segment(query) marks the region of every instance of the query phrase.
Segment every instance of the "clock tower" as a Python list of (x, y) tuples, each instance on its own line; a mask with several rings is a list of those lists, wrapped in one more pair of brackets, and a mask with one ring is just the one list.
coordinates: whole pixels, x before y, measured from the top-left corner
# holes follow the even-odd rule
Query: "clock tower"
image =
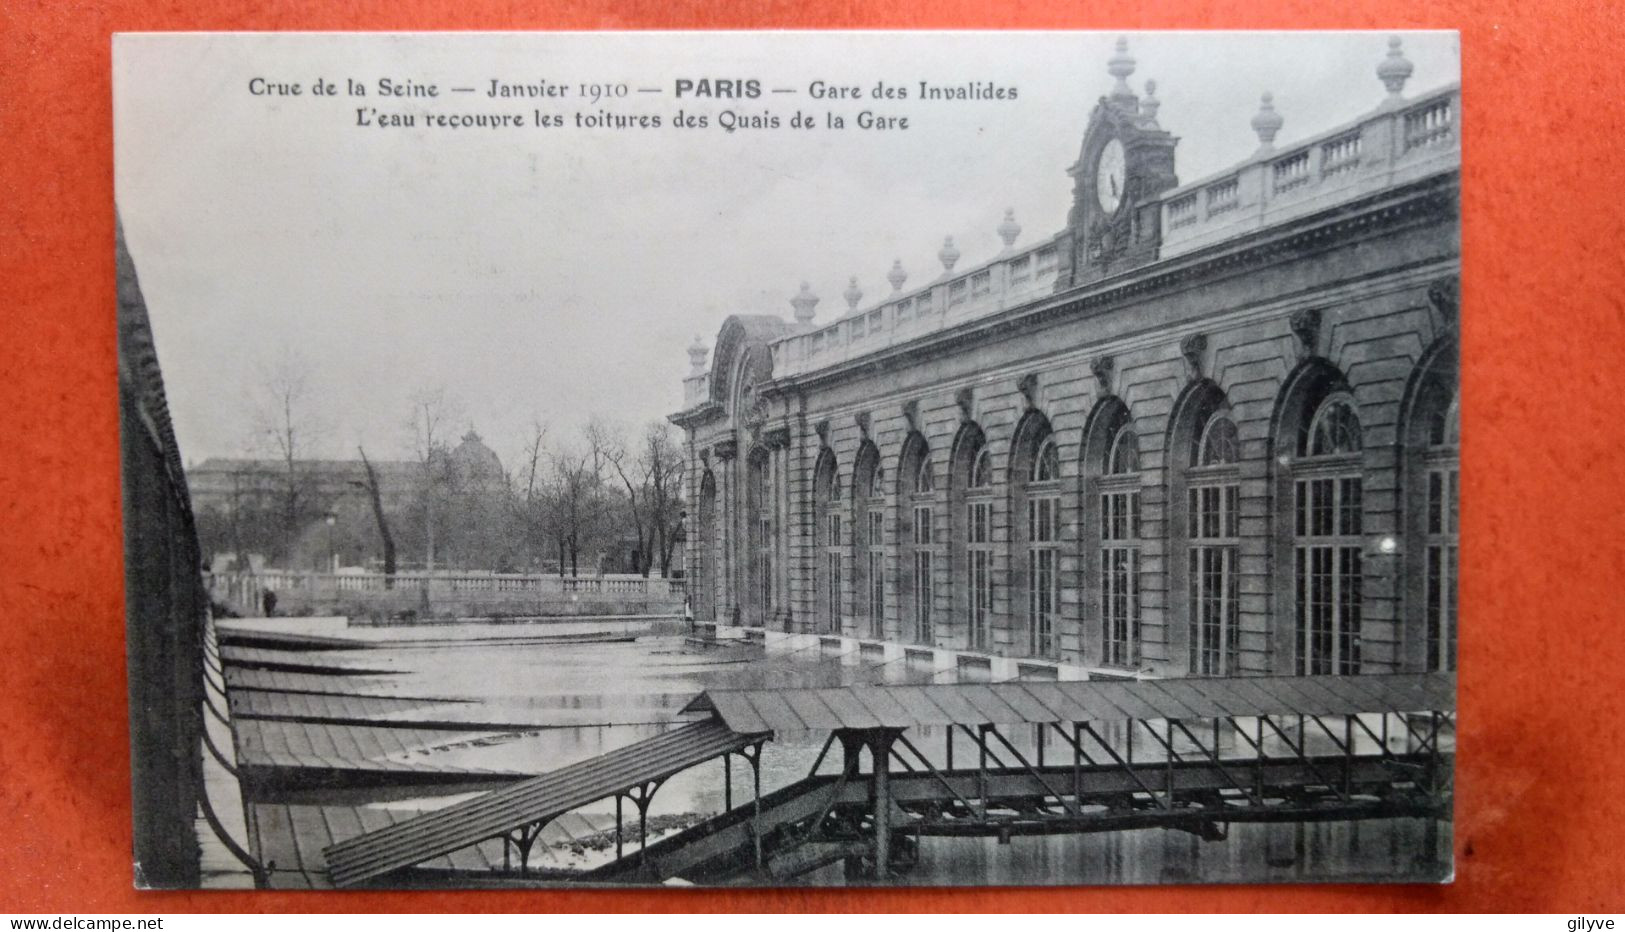
[(1109, 95), (1100, 98), (1091, 114), (1077, 162), (1067, 170), (1074, 181), (1073, 204), (1068, 216), (1067, 234), (1057, 286), (1058, 290), (1093, 281), (1156, 259), (1160, 217), (1154, 197), (1178, 184), (1174, 169), (1174, 150), (1178, 140), (1158, 125), (1154, 82), (1147, 82), (1145, 98), (1138, 97), (1126, 81), (1136, 68), (1125, 39), (1119, 39), (1107, 69), (1116, 81)]

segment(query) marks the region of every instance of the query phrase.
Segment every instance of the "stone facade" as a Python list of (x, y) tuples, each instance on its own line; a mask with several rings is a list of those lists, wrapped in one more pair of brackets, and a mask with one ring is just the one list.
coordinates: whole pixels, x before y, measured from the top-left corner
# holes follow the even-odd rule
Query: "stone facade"
[(687, 432), (690, 482), (687, 567), (696, 618), (774, 630), (832, 634), (1059, 663), (1117, 675), (1220, 675), (1410, 671), (1454, 666), (1459, 94), (1453, 86), (1408, 99), (1395, 92), (1357, 120), (1276, 150), (1279, 120), (1267, 98), (1254, 124), (1262, 145), (1248, 161), (1185, 186), (1174, 175), (1176, 141), (1156, 124), (1157, 101), (1127, 88), (1132, 62), (1121, 49), (1110, 70), (1117, 82), (1084, 129), (1067, 229), (1024, 248), (1012, 216), (999, 231), (1008, 248), (986, 263), (955, 271), (959, 252), (946, 243), (941, 277), (910, 290), (894, 266), (893, 293), (865, 308), (854, 284), (844, 317), (815, 326), (807, 288), (793, 299), (796, 320), (740, 315), (723, 322), (709, 370), (703, 345), (693, 348), (684, 409), (671, 418)]

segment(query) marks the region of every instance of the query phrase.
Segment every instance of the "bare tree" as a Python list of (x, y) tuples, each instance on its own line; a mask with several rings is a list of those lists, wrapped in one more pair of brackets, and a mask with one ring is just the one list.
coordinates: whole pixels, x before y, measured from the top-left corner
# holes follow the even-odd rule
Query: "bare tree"
[(658, 419), (650, 423), (645, 431), (642, 455), (648, 488), (647, 497), (655, 551), (659, 556), (661, 576), (670, 577), (672, 557), (682, 525), (683, 513), (682, 491), (685, 469), (684, 453), (672, 437), (671, 424)]
[(396, 548), (394, 540), (384, 508), (378, 478), (375, 470), (362, 447), (358, 445), (358, 450), (364, 469), (364, 488), (368, 492), (381, 541), (383, 553), (385, 581), (385, 589), (392, 588), (397, 567)]
[(424, 559), (426, 571), (433, 574), (435, 564), (436, 528), (452, 479), (449, 457), (448, 426), (455, 414), (456, 406), (443, 387), (423, 387), (412, 394), (412, 413), (408, 425), (412, 453), (420, 469), (420, 493), (424, 519)]
[(263, 368), (250, 400), (254, 446), (273, 455), (278, 464), (275, 494), (280, 525), (283, 560), (291, 560), (295, 538), (303, 520), (318, 507), (319, 488), (306, 466), (327, 428), (315, 403), (311, 368), (307, 360), (295, 351), (285, 347), (272, 364)]
[(534, 562), (539, 552), (544, 550), (549, 538), (551, 519), (552, 490), (551, 477), (546, 471), (548, 452), (546, 446), (547, 426), (538, 419), (533, 421), (531, 431), (524, 450), (524, 457), (515, 475), (513, 502), (527, 567)]
[(629, 451), (621, 427), (595, 416), (586, 426), (585, 433), (589, 447), (619, 480), (625, 490), (625, 512), (632, 525), (635, 541), (632, 570), (647, 577), (650, 565), (649, 552), (650, 531), (648, 465), (640, 451)]
[(650, 422), (636, 446), (629, 447), (619, 426), (596, 418), (588, 423), (585, 432), (590, 448), (595, 451), (624, 490), (624, 501), (617, 503), (630, 525), (636, 544), (632, 571), (648, 577), (658, 562), (662, 575), (669, 575), (671, 559), (681, 524), (683, 460), (681, 451), (672, 439), (669, 425), (662, 421)]
[(604, 478), (609, 467), (606, 450), (588, 441), (583, 449), (558, 448), (551, 456), (554, 490), (554, 534), (559, 547), (561, 575), (567, 559), (571, 576), (579, 575), (580, 553), (585, 546), (598, 540), (605, 528), (608, 509), (608, 497), (605, 493)]

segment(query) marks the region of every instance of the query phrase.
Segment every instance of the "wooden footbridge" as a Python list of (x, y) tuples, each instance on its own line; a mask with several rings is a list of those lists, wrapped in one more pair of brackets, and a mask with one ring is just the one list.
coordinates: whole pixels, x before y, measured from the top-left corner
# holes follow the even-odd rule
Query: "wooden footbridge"
[[(617, 858), (577, 879), (591, 883), (774, 882), (840, 861), (851, 879), (887, 880), (910, 867), (920, 837), (1070, 834), (1164, 827), (1222, 839), (1232, 823), (1451, 817), (1456, 677), (1442, 674), (1054, 682), (709, 691), (684, 709), (702, 718), (643, 742), (334, 844), (324, 851), (330, 879), (338, 886), (412, 883), (415, 865), (498, 839), (517, 879), (527, 876), (530, 847), (544, 826), (568, 811), (612, 796), (617, 802)], [(723, 813), (651, 844), (644, 827), (653, 794), (672, 774), (734, 754), (744, 756), (756, 777), (751, 798), (737, 804), (729, 784)], [(788, 733), (828, 735), (806, 778), (764, 796), (759, 793), (762, 744)], [(639, 816), (638, 850), (627, 852), (620, 839), (626, 802)]]

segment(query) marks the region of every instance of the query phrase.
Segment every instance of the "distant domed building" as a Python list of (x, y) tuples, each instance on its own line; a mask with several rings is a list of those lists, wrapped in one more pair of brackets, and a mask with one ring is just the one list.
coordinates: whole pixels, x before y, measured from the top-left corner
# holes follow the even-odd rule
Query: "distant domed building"
[(452, 477), (458, 487), (485, 486), (501, 480), (504, 474), (500, 459), (496, 453), (483, 443), (479, 433), (471, 429), (461, 437), (461, 443), (448, 454)]
[(458, 445), (445, 454), (446, 508), (441, 519), (445, 521), (442, 558), (445, 568), (469, 571), (499, 571), (512, 569), (512, 555), (508, 553), (505, 522), (510, 518), (506, 503), (507, 486), (503, 467), (498, 455), (483, 443), (480, 435), (471, 427)]

